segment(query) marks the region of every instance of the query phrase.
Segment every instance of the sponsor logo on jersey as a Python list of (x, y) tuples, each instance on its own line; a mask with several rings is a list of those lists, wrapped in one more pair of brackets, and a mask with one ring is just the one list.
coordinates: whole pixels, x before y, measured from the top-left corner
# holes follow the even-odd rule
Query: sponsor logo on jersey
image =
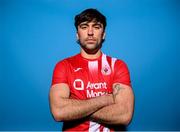
[(107, 92), (101, 91), (96, 92), (92, 90), (88, 90), (86, 91), (87, 93), (87, 98), (91, 98), (101, 96), (107, 94)]
[(74, 83), (73, 84), (74, 88), (77, 90), (84, 90), (84, 89), (86, 90), (87, 98), (93, 98), (91, 97), (101, 96), (105, 94), (107, 94), (107, 86), (106, 82), (101, 82), (93, 83), (89, 81), (88, 82), (85, 88), (84, 86), (84, 82), (80, 79), (75, 79)]
[(87, 83), (86, 89), (107, 89), (107, 87), (106, 82), (94, 83), (88, 82), (88, 85)]
[(81, 79), (78, 79), (74, 80), (74, 81), (73, 85), (76, 90), (84, 90), (84, 83)]
[[(102, 89), (107, 89), (107, 85), (106, 82), (93, 83), (89, 82), (88, 83), (86, 87), (86, 90), (87, 98), (90, 98), (104, 95), (105, 94), (107, 93)], [(97, 90), (99, 91), (94, 91)]]

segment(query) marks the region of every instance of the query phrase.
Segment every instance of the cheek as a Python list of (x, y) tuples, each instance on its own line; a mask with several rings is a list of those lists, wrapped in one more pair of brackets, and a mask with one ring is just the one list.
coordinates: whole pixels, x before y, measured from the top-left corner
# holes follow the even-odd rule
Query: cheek
[(102, 40), (104, 35), (102, 34), (100, 34), (96, 37), (100, 40)]
[(84, 39), (86, 37), (85, 33), (82, 32), (78, 33), (79, 40), (80, 39)]
[(98, 38), (103, 38), (104, 34), (103, 32), (99, 31), (95, 32), (94, 35)]

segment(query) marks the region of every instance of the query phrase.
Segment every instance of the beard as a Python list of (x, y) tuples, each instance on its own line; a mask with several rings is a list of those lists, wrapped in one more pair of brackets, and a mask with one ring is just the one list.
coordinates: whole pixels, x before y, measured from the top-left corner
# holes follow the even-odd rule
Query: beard
[(95, 41), (97, 42), (92, 43), (88, 43), (86, 38), (85, 42), (81, 42), (80, 40), (77, 40), (77, 42), (85, 52), (89, 54), (93, 54), (97, 53), (100, 48), (101, 50), (102, 44), (104, 41), (104, 39), (103, 39), (99, 42)]

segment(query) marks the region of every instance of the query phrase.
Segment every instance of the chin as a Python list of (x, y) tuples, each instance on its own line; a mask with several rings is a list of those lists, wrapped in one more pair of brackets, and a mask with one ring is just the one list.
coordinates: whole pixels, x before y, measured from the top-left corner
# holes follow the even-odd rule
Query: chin
[(96, 50), (101, 48), (102, 46), (102, 42), (101, 44), (93, 43), (89, 43), (81, 44), (80, 42), (80, 46), (86, 51), (96, 51)]

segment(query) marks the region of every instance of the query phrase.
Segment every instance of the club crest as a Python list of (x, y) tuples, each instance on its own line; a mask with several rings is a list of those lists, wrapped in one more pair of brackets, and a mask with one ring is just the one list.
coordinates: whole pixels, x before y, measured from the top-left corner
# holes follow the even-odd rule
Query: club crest
[(103, 75), (110, 75), (111, 74), (111, 70), (109, 66), (105, 65), (102, 69), (101, 71)]

